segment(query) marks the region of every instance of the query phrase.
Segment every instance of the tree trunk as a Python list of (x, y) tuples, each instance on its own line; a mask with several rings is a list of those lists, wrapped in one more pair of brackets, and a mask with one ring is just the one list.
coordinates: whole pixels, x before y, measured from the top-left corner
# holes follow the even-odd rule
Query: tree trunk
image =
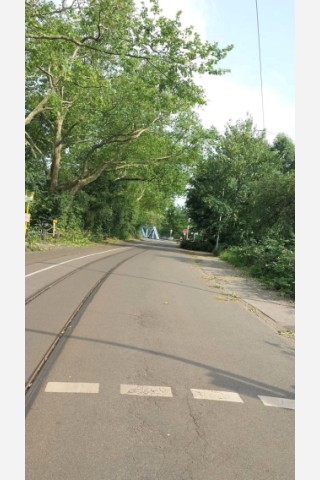
[(57, 122), (55, 136), (55, 140), (52, 153), (51, 179), (50, 180), (50, 191), (55, 192), (58, 186), (58, 178), (61, 160), (61, 153), (63, 145), (62, 140), (62, 127), (64, 119), (60, 111), (57, 115)]

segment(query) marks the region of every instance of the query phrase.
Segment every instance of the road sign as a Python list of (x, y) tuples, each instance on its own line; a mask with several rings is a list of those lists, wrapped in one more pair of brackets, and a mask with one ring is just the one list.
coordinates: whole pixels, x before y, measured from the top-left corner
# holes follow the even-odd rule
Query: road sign
[(183, 234), (187, 234), (188, 233), (188, 229), (184, 229), (182, 230)]
[(25, 194), (25, 202), (29, 202), (34, 200), (34, 192), (26, 191)]

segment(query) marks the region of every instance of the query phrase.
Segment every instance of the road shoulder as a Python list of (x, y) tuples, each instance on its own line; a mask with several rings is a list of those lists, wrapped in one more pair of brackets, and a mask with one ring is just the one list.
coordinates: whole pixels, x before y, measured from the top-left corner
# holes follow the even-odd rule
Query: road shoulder
[(189, 252), (200, 270), (202, 277), (210, 287), (217, 290), (220, 301), (237, 300), (273, 328), (281, 335), (293, 341), (294, 341), (295, 323), (295, 306), (294, 301), (286, 299), (281, 296), (276, 292), (268, 289), (261, 284), (258, 280), (246, 276), (238, 269), (217, 257), (207, 255), (202, 252)]

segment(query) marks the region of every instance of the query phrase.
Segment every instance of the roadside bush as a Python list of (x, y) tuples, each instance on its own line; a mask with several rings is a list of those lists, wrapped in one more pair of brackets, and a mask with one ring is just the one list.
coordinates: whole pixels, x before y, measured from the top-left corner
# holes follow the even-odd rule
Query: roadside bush
[(227, 261), (237, 267), (243, 268), (251, 275), (259, 279), (268, 286), (294, 299), (295, 291), (295, 256), (293, 240), (285, 240), (270, 238), (266, 238), (259, 242), (253, 242), (240, 246), (232, 246), (220, 254), (220, 258)]
[(212, 252), (213, 248), (213, 246), (211, 242), (207, 240), (182, 240), (180, 243), (180, 247), (184, 249), (196, 251), (199, 251)]

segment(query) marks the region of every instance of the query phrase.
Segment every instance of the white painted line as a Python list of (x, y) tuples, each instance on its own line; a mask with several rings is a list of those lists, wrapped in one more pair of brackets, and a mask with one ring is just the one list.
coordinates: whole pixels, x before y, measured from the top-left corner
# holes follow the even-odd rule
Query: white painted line
[(207, 390), (191, 389), (192, 394), (195, 399), (201, 399), (208, 400), (221, 401), (234, 402), (243, 403), (243, 401), (239, 395), (237, 393), (233, 392), (219, 391), (211, 390)]
[(257, 395), (265, 406), (282, 408), (291, 409), (295, 410), (295, 400), (291, 399), (280, 398), (267, 396), (263, 396)]
[(83, 383), (61, 382), (48, 382), (44, 392), (57, 393), (99, 393), (99, 383)]
[(77, 260), (96, 255), (100, 255), (104, 253), (113, 252), (120, 249), (126, 250), (127, 249), (132, 247), (120, 247), (113, 249), (104, 251), (86, 255), (68, 260), (42, 269), (31, 273), (26, 275), (25, 274), (25, 278), (29, 277), (47, 270), (66, 264)]
[(133, 385), (120, 384), (120, 394), (131, 395), (143, 396), (162, 397), (173, 397), (172, 392), (170, 387), (156, 386)]

